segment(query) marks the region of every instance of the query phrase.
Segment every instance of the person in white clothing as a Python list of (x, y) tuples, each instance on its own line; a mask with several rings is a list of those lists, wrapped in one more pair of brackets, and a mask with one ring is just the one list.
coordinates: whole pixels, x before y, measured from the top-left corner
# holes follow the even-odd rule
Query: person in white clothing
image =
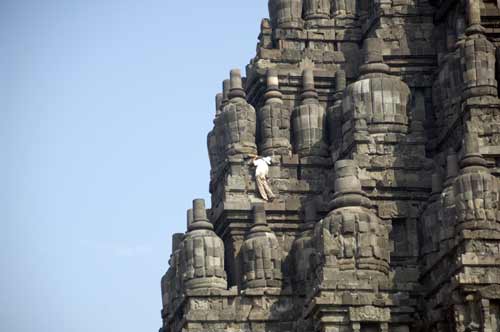
[(272, 201), (275, 197), (267, 181), (267, 177), (269, 170), (269, 166), (271, 163), (271, 157), (265, 157), (253, 156), (252, 162), (256, 169), (255, 174), (258, 190), (262, 198), (267, 201), (270, 200)]

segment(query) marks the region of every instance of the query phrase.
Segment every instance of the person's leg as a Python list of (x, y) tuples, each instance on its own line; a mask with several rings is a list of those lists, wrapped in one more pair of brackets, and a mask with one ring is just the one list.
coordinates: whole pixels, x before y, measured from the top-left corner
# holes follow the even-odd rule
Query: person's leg
[(275, 196), (270, 187), (266, 178), (264, 176), (264, 180), (263, 182), (264, 188), (268, 197), (272, 200)]
[(268, 198), (265, 187), (266, 185), (266, 181), (265, 177), (260, 176), (256, 176), (256, 179), (258, 190), (262, 198), (267, 201), (268, 199)]

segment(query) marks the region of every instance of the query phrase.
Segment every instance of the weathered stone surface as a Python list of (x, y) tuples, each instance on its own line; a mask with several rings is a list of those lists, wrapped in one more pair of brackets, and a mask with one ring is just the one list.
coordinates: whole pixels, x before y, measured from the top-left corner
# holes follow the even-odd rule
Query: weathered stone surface
[(344, 115), (344, 119), (349, 119), (349, 126), (354, 129), (354, 134), (358, 131), (365, 132), (372, 134), (377, 134), (390, 132), (407, 134), (408, 128), (407, 106), (409, 102), (410, 91), (407, 85), (398, 78), (394, 76), (388, 75), (389, 67), (382, 62), (382, 45), (380, 39), (366, 39), (364, 49), (365, 57), (365, 63), (361, 68), (362, 74), (358, 80), (352, 84), (348, 86), (342, 102)]
[[(316, 225), (314, 240), (316, 250), (321, 257), (319, 269), (324, 268), (338, 269), (338, 274), (329, 276), (323, 275), (324, 279), (336, 278), (344, 274), (356, 275), (355, 279), (345, 279), (347, 283), (356, 289), (354, 284), (359, 277), (357, 275), (358, 271), (367, 270), (361, 274), (370, 275), (374, 282), (380, 282), (383, 287), (388, 285), (390, 255), (389, 238), (389, 227), (385, 224), (370, 210), (372, 203), (361, 189), (361, 185), (357, 173), (357, 164), (351, 160), (336, 161), (335, 168), (336, 173), (335, 188), (335, 194), (331, 203), (332, 211), (321, 221)], [(338, 280), (337, 286), (341, 288), (342, 280)]]
[(226, 156), (242, 154), (254, 154), (257, 152), (255, 140), (256, 134), (256, 115), (254, 107), (247, 103), (245, 91), (243, 89), (242, 80), (240, 70), (231, 70), (230, 89), (228, 97), (229, 99), (223, 108), (221, 116), (222, 120), (223, 144)]
[(251, 228), (248, 235), (241, 248), (244, 277), (242, 287), (243, 289), (254, 288), (264, 288), (268, 287), (275, 288), (281, 288), (282, 280), (282, 255), (280, 246), (275, 235), (267, 225), (265, 208), (264, 204), (260, 203), (253, 206), (254, 222)]
[(259, 150), (263, 156), (274, 155), (291, 155), (290, 133), (291, 119), (291, 111), (282, 101), (283, 96), (279, 89), (279, 82), (277, 70), (268, 70), (267, 77), (267, 90), (264, 96), (265, 104), (259, 109), (258, 114), (260, 133), (260, 139)]
[[(246, 78), (234, 69), (216, 99), (214, 126), (207, 137), (210, 166), (211, 209), (207, 213), (199, 200), (188, 218), (188, 233), (177, 237), (169, 262), (170, 267), (161, 279), (163, 332), (239, 331), (348, 332), (435, 332), (500, 332), (500, 102), (498, 98), (500, 13), (498, 0), (430, 1), (402, 0), (365, 1), (343, 0), (269, 0), (270, 18), (261, 21), (256, 55), (246, 68)], [(278, 197), (265, 203), (257, 193), (251, 157), (257, 153), (271, 157), (268, 182)]]
[(467, 134), (464, 141), (464, 156), (461, 161), (461, 170), (454, 182), (454, 194), (456, 207), (457, 221), (459, 229), (463, 227), (478, 229), (487, 229), (489, 228), (498, 229), (497, 218), (499, 206), (498, 179), (492, 175), (486, 167), (486, 162), (479, 153), (479, 145), (474, 134)]
[(295, 152), (301, 156), (323, 156), (327, 155), (327, 146), (325, 140), (325, 128), (326, 114), (324, 108), (320, 105), (314, 83), (314, 75), (312, 69), (305, 69), (303, 75), (303, 83), (302, 100), (300, 105), (296, 107), (293, 113), (293, 130), (295, 146)]
[(207, 218), (204, 200), (198, 199), (193, 201), (193, 222), (188, 221), (188, 230), (182, 242), (179, 257), (181, 263), (181, 267), (183, 284), (186, 289), (209, 288), (218, 288), (227, 289), (226, 277), (226, 273), (224, 269), (224, 245), (222, 241), (213, 231), (213, 227)]

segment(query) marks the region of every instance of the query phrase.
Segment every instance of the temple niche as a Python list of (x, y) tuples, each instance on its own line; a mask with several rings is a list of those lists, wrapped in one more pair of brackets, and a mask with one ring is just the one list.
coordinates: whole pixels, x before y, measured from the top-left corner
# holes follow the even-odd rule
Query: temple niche
[[(210, 163), (210, 209), (198, 198), (188, 212), (186, 234), (174, 234), (168, 268), (161, 279), (162, 317), (161, 332), (231, 331), (236, 332), (464, 332), (469, 331), (500, 332), (500, 102), (498, 98), (500, 9), (497, 0), (429, 1), (394, 0), (380, 1), (342, 0), (268, 0), (269, 18), (262, 19), (257, 51), (244, 72), (233, 68), (216, 96), (213, 126), (206, 141)], [(266, 157), (267, 182), (276, 198), (265, 202), (257, 189), (254, 161), (255, 156)]]

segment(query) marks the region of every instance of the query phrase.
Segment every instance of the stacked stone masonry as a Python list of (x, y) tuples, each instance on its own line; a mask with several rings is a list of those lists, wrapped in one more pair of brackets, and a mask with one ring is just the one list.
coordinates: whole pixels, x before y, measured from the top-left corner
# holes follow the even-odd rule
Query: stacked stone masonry
[[(498, 80), (500, 76), (500, 2), (491, 0), (269, 0), (269, 17), (261, 21), (256, 54), (247, 66), (245, 77), (236, 68), (222, 84), (222, 91), (216, 97), (214, 127), (207, 137), (210, 172), (211, 209), (206, 209), (203, 200), (195, 200), (189, 214), (186, 234), (173, 234), (169, 268), (161, 280), (163, 332), (249, 331), (330, 332), (464, 332), (469, 331), (500, 332), (500, 107)], [(262, 200), (257, 190), (252, 162), (253, 155), (270, 156), (269, 182), (277, 198), (269, 202)]]

